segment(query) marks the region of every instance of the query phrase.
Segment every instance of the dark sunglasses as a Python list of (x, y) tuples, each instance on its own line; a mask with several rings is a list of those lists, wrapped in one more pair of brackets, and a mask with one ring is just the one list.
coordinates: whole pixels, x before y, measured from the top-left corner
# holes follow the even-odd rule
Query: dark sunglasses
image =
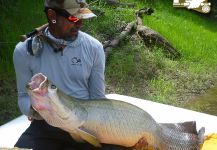
[(45, 10), (46, 12), (49, 8), (50, 9), (54, 10), (57, 14), (65, 18), (69, 21), (75, 23), (79, 21), (80, 19), (68, 13), (66, 10), (62, 9), (52, 8), (46, 7)]

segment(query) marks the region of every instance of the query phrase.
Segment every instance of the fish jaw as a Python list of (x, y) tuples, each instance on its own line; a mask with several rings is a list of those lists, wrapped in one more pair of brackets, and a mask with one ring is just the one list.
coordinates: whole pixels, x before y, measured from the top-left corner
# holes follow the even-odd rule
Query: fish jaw
[(33, 92), (41, 95), (47, 94), (48, 90), (48, 80), (46, 76), (41, 73), (39, 73), (35, 75), (31, 78), (30, 84), (29, 82), (26, 86), (27, 91), (31, 93)]
[(28, 86), (26, 86), (28, 94), (29, 94), (32, 106), (36, 111), (49, 110), (51, 110), (50, 101), (49, 97), (48, 96), (48, 81), (47, 77), (42, 74), (43, 73), (38, 73), (32, 77), (31, 82), (26, 85)]
[(37, 93), (34, 93), (34, 91), (32, 91), (31, 96), (31, 103), (33, 108), (37, 111), (38, 111), (38, 112), (47, 110), (48, 111), (52, 111), (52, 108), (50, 104), (50, 100), (48, 96), (46, 95), (48, 94), (44, 95), (46, 94), (41, 95)]

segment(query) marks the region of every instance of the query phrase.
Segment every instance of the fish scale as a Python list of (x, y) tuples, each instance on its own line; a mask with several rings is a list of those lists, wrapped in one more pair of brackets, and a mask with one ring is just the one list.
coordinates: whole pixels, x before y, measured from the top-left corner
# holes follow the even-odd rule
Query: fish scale
[[(95, 146), (99, 147), (101, 143), (113, 144), (128, 147), (133, 147), (141, 138), (145, 139), (148, 143), (150, 145), (161, 150), (199, 150), (199, 143), (201, 138), (196, 134), (183, 132), (177, 124), (174, 128), (170, 128), (165, 125), (157, 123), (152, 117), (152, 116), (142, 109), (134, 105), (121, 101), (109, 99), (87, 100), (77, 100), (67, 95), (60, 91), (52, 84), (48, 81), (47, 77), (40, 73), (33, 76), (32, 81), (28, 84), (27, 89), (30, 96), (34, 98), (34, 89), (43, 91), (43, 94), (38, 100), (41, 104), (50, 104), (49, 108), (53, 108), (48, 110), (44, 105), (42, 109), (35, 110), (51, 125), (58, 127), (70, 133), (75, 140), (79, 141), (83, 140), (92, 144)], [(34, 82), (42, 82), (36, 88)], [(35, 100), (32, 105), (36, 104), (38, 99), (30, 98)], [(48, 99), (44, 95), (44, 91), (47, 91)], [(52, 117), (50, 115), (52, 110)]]

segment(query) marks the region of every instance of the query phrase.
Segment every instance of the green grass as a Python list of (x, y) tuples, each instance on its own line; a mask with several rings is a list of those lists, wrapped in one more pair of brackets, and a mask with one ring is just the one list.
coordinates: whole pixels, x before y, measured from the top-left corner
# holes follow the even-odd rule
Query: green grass
[(43, 7), (43, 2), (42, 0), (35, 3), (31, 1), (27, 0), (20, 0), (16, 1), (8, 0), (0, 0), (0, 7), (1, 11), (0, 16), (0, 117), (0, 125), (16, 117), (21, 114), (18, 108), (17, 103), (16, 85), (14, 69), (12, 59), (13, 55), (13, 51), (17, 42), (20, 40), (20, 35), (26, 33), (30, 31), (34, 28), (46, 22), (42, 9)]
[[(144, 23), (148, 26), (157, 31), (166, 38), (181, 52), (182, 56), (181, 60), (177, 62), (173, 61), (167, 61), (165, 58), (166, 63), (165, 67), (162, 71), (161, 75), (152, 81), (150, 81), (152, 88), (162, 87), (158, 89), (154, 95), (160, 96), (159, 101), (168, 101), (165, 103), (170, 103), (170, 101), (174, 99), (177, 100), (182, 99), (186, 100), (190, 99), (193, 94), (188, 96), (187, 92), (193, 93), (194, 89), (198, 93), (203, 90), (203, 86), (205, 90), (212, 85), (207, 82), (214, 84), (216, 77), (216, 66), (217, 62), (216, 60), (217, 56), (216, 49), (217, 43), (216, 41), (217, 21), (210, 19), (203, 15), (187, 10), (171, 8), (165, 2), (163, 7), (167, 7), (169, 9), (160, 9), (163, 5), (156, 6), (156, 11), (154, 15), (148, 16), (144, 19)], [(177, 97), (176, 95), (180, 95), (180, 91), (184, 96), (186, 93), (186, 96)], [(153, 99), (159, 99), (154, 96)], [(175, 93), (170, 95), (170, 92)], [(173, 78), (176, 76), (175, 80)], [(181, 103), (176, 103), (179, 105)]]
[[(118, 47), (114, 49), (108, 60), (106, 68), (106, 92), (122, 94), (151, 100), (178, 106), (182, 106), (194, 96), (204, 92), (216, 83), (217, 63), (217, 54), (216, 50), (217, 44), (217, 21), (197, 12), (181, 8), (172, 8), (172, 1), (162, 0), (157, 0), (153, 1), (147, 0), (123, 0), (136, 3), (135, 8), (118, 8), (114, 6), (109, 6), (105, 4), (103, 0), (99, 0), (92, 3), (91, 7), (103, 11), (104, 15), (90, 20), (86, 20), (84, 24), (83, 30), (91, 34), (102, 42), (112, 39), (120, 33), (119, 29), (123, 26), (135, 19), (135, 10), (151, 6), (154, 8), (155, 12), (149, 16), (144, 16), (143, 23), (158, 32), (169, 41), (180, 52), (182, 56), (180, 60), (172, 60), (166, 57), (159, 48), (149, 49), (146, 47), (138, 35), (132, 35), (126, 38)], [(19, 40), (19, 36), (30, 31), (34, 28), (46, 23), (46, 18), (43, 11), (43, 0), (34, 1), (24, 0), (19, 0), (15, 1), (9, 0), (0, 0), (0, 8), (2, 13), (0, 13), (0, 81), (4, 81), (0, 86), (0, 116), (5, 116), (6, 113), (8, 117), (0, 117), (0, 124), (20, 115), (17, 105), (17, 101), (14, 70), (12, 60), (12, 56), (15, 45)]]
[[(3, 73), (8, 73), (8, 72), (13, 74), (14, 72), (12, 61), (12, 55), (16, 44), (20, 39), (20, 35), (21, 35), (30, 31), (34, 28), (46, 22), (42, 9), (43, 7), (43, 1), (38, 1), (35, 3), (31, 2), (33, 1), (25, 0), (21, 1), (21, 0), (16, 1), (11, 1), (1, 0), (0, 7), (2, 13), (0, 15), (0, 39), (2, 44), (0, 44), (1, 51), (0, 54), (1, 57), (0, 62), (0, 72)], [(10, 4), (13, 3), (13, 5)]]
[(1, 74), (0, 83), (0, 118), (0, 125), (11, 120), (21, 114), (17, 105), (17, 94), (16, 85), (15, 81), (14, 76), (12, 76), (8, 74), (7, 75)]

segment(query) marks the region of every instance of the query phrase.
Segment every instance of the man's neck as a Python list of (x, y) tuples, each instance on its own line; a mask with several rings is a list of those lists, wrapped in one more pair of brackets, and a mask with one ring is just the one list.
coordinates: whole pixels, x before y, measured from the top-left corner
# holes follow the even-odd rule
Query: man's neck
[(48, 27), (48, 29), (50, 33), (54, 38), (58, 39), (62, 39), (69, 42), (73, 42), (75, 39), (76, 41), (76, 39), (78, 35), (77, 35), (73, 37), (63, 38), (60, 36), (58, 35), (60, 34), (56, 34), (58, 33), (54, 30), (53, 29), (52, 27)]

